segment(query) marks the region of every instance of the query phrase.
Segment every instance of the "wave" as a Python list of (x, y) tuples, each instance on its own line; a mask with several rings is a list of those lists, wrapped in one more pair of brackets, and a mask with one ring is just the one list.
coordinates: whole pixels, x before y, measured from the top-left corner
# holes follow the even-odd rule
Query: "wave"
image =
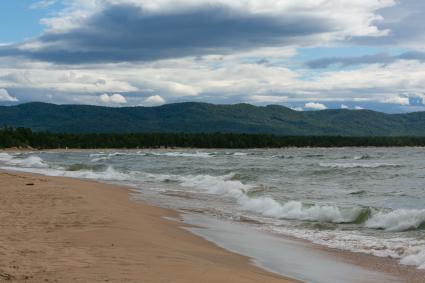
[(108, 156), (99, 156), (101, 157), (92, 158), (90, 161), (94, 163), (105, 161), (109, 160), (111, 158)]
[(154, 156), (175, 157), (193, 157), (204, 158), (213, 157), (214, 155), (213, 153), (205, 152), (180, 152), (176, 151), (164, 152), (145, 152), (140, 151), (136, 152), (125, 152), (103, 153), (99, 153), (91, 154), (90, 157), (95, 158), (100, 158), (102, 159), (107, 158), (107, 159), (118, 156)]
[(161, 153), (155, 152), (149, 152), (151, 153), (147, 153), (147, 155), (159, 156), (172, 157), (188, 157), (207, 158), (211, 157), (214, 155), (212, 153), (204, 152), (196, 152), (192, 153), (188, 152), (165, 152)]
[(109, 153), (99, 152), (101, 153), (97, 153), (91, 154), (89, 155), (91, 159), (90, 161), (94, 163), (99, 162), (106, 161), (110, 159), (115, 157), (126, 156), (139, 156), (137, 155), (145, 156), (146, 154), (139, 152), (117, 152)]
[[(411, 210), (403, 214), (401, 209), (386, 213), (373, 208), (365, 207), (359, 207), (343, 208), (332, 205), (305, 204), (299, 201), (290, 201), (282, 203), (268, 196), (254, 197), (251, 192), (256, 192), (258, 186), (243, 183), (235, 178), (235, 174), (230, 174), (218, 176), (203, 175), (185, 176), (151, 174), (151, 177), (157, 180), (177, 182), (181, 186), (191, 188), (195, 191), (233, 198), (242, 210), (273, 219), (299, 220), (326, 223), (357, 225), (361, 227), (373, 229), (382, 229), (382, 225), (374, 226), (370, 224), (374, 221), (385, 218), (393, 219), (383, 223), (400, 223), (394, 226), (390, 225), (385, 226), (388, 231), (403, 231), (413, 229), (422, 229), (423, 224), (422, 219), (424, 212)], [(278, 229), (281, 233), (310, 241), (314, 243), (335, 248), (374, 255), (381, 257), (391, 257), (399, 260), (403, 264), (413, 265), (419, 268), (425, 268), (425, 241), (403, 237), (391, 238), (382, 238), (364, 235), (361, 231), (349, 229), (349, 232), (338, 229), (315, 230), (264, 225), (263, 228)], [(258, 224), (269, 223), (269, 220), (256, 220)], [(262, 188), (260, 194), (267, 194), (267, 188)], [(244, 214), (235, 214), (235, 220), (239, 216)], [(412, 222), (412, 218), (417, 220)]]
[(389, 212), (379, 212), (371, 216), (371, 218), (366, 221), (365, 225), (367, 228), (380, 229), (392, 232), (401, 232), (410, 230), (425, 229), (425, 210), (417, 210), (400, 209)]
[[(421, 229), (425, 229), (425, 210), (407, 210), (403, 209), (391, 211), (380, 211), (369, 208), (354, 207), (348, 208), (343, 208), (333, 205), (306, 204), (295, 200), (280, 202), (270, 196), (267, 196), (267, 187), (251, 184), (244, 184), (234, 173), (220, 176), (202, 175), (192, 175), (185, 176), (177, 175), (153, 174), (142, 172), (121, 172), (111, 166), (78, 164), (74, 164), (64, 168), (49, 168), (48, 164), (41, 158), (35, 155), (31, 155), (23, 158), (19, 155), (0, 153), (0, 163), (19, 168), (25, 168), (25, 171), (49, 175), (100, 180), (138, 182), (142, 181), (165, 182), (173, 182), (183, 187), (189, 187), (195, 190), (225, 197), (229, 197), (236, 201), (242, 210), (253, 212), (263, 216), (281, 219), (335, 223), (348, 223), (360, 225), (370, 229), (379, 229), (391, 232), (397, 232)], [(93, 156), (103, 157), (101, 152)], [(107, 154), (115, 156), (122, 153)], [(182, 154), (176, 152), (172, 154)]]
[(281, 203), (271, 197), (266, 196), (258, 197), (252, 197), (251, 191), (257, 192), (258, 186), (243, 183), (234, 179), (234, 173), (222, 176), (216, 176), (202, 175), (179, 177), (181, 186), (202, 190), (208, 193), (233, 198), (241, 207), (244, 210), (260, 214), (264, 216), (283, 219), (340, 223), (352, 222), (357, 218), (361, 211), (357, 209), (342, 210), (336, 206), (324, 205), (308, 205), (298, 201), (290, 201), (285, 203)]
[(368, 160), (373, 158), (369, 155), (365, 154), (364, 155), (356, 156), (355, 155), (353, 159), (356, 160)]
[(79, 163), (77, 163), (67, 166), (66, 166), (65, 170), (68, 171), (100, 171), (106, 168), (105, 167), (104, 165), (95, 165)]
[(236, 156), (248, 156), (249, 154), (248, 153), (240, 152), (236, 152), (231, 155)]
[(32, 168), (10, 167), (2, 167), (2, 169), (17, 171), (33, 173), (40, 174), (48, 176), (57, 176), (74, 178), (85, 179), (97, 180), (112, 181), (132, 181), (137, 180), (131, 174), (120, 172), (110, 166), (105, 169), (101, 171), (95, 171), (86, 169), (80, 170), (72, 170), (68, 171), (63, 168)]
[(320, 163), (319, 166), (321, 167), (334, 168), (341, 169), (360, 168), (370, 168), (389, 167), (399, 167), (402, 165), (390, 163)]
[[(399, 232), (412, 230), (425, 229), (425, 210), (409, 210), (405, 209), (380, 211), (374, 208), (362, 207), (340, 207), (335, 205), (308, 204), (296, 200), (280, 201), (272, 197), (268, 188), (257, 184), (243, 182), (235, 173), (217, 176), (207, 175), (170, 175), (131, 171), (121, 171), (111, 166), (107, 167), (93, 164), (75, 164), (65, 168), (52, 168), (42, 159), (35, 155), (24, 156), (0, 153), (0, 164), (8, 166), (12, 170), (31, 172), (52, 176), (58, 176), (120, 182), (136, 185), (142, 182), (161, 182), (168, 183), (173, 182), (173, 188), (183, 187), (181, 192), (186, 192), (184, 188), (191, 188), (194, 192), (211, 194), (224, 197), (234, 201), (238, 209), (243, 212), (235, 215), (248, 215), (257, 217), (271, 223), (281, 219), (325, 223), (342, 224), (349, 224), (350, 232), (340, 230), (296, 229), (292, 227), (273, 227), (283, 233), (308, 240), (315, 243), (336, 248), (372, 254), (378, 256), (398, 258), (402, 264), (412, 265), (425, 269), (425, 241), (422, 242), (404, 237), (392, 238), (369, 236), (363, 235), (361, 231), (350, 229), (355, 227), (381, 230), (391, 232)], [(95, 158), (110, 156), (105, 153), (99, 153), (90, 157)], [(122, 153), (111, 153), (115, 156)], [(293, 225), (300, 225), (296, 221)], [(375, 234), (377, 231), (368, 231)]]
[(49, 176), (59, 176), (75, 178), (79, 178), (99, 180), (118, 181), (130, 180), (132, 176), (126, 173), (119, 172), (110, 166), (108, 167), (95, 165), (79, 164), (75, 164), (64, 167), (52, 167), (40, 157), (35, 155), (30, 155), (26, 157), (22, 157), (22, 155), (16, 154), (0, 153), (0, 163), (3, 169), (26, 172), (41, 174)]
[(41, 158), (35, 155), (31, 155), (23, 158), (19, 155), (13, 155), (6, 153), (0, 153), (0, 163), (4, 164), (5, 165), (9, 165), (27, 168), (33, 168), (31, 167), (42, 168), (47, 168), (48, 166), (45, 161)]
[(271, 158), (284, 159), (293, 159), (296, 157), (289, 155), (272, 155)]

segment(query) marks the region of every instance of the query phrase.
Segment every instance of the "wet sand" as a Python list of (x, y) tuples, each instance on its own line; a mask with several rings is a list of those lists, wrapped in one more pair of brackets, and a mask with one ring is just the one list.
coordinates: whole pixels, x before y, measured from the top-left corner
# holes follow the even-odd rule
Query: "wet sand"
[[(188, 230), (209, 240), (228, 250), (253, 258), (257, 265), (275, 273), (287, 275), (305, 282), (324, 283), (392, 283), (407, 282), (404, 278), (390, 272), (390, 270), (379, 270), (375, 269), (373, 264), (369, 266), (363, 266), (356, 263), (343, 260), (339, 255), (335, 253), (317, 249), (310, 243), (296, 239), (292, 239), (257, 230), (252, 227), (238, 223), (231, 222), (215, 219), (207, 216), (191, 214), (187, 214), (182, 216), (186, 222), (196, 226), (195, 228), (187, 228)], [(354, 258), (356, 254), (352, 254)]]
[(7, 172), (0, 172), (0, 281), (25, 282), (237, 282), (295, 282), (254, 266), (249, 258), (225, 250), (181, 228), (182, 223), (163, 218), (179, 216), (173, 211), (130, 201), (128, 189), (100, 183), (56, 177), (48, 177), (30, 174)]

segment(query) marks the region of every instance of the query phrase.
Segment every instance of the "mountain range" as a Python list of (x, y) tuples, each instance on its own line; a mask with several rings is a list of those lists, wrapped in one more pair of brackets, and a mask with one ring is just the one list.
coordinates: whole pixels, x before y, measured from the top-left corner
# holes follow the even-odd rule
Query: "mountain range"
[(261, 107), (248, 104), (220, 105), (193, 102), (169, 104), (155, 107), (122, 107), (118, 108), (84, 105), (62, 105), (34, 102), (13, 106), (0, 106), (0, 125), (30, 128), (35, 131), (45, 131), (67, 133), (172, 133), (176, 132), (197, 133), (213, 133), (217, 132), (228, 133), (295, 135), (385, 136), (425, 136), (425, 112), (419, 112), (403, 114), (388, 114), (367, 110), (349, 110), (345, 109), (314, 111), (295, 111), (284, 106), (272, 105)]

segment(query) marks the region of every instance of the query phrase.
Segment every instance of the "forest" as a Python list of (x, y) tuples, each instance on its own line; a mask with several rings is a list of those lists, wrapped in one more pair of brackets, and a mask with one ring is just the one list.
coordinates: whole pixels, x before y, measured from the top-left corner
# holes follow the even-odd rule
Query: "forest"
[(425, 146), (425, 137), (354, 137), (332, 136), (285, 136), (262, 134), (241, 134), (219, 133), (156, 133), (108, 134), (104, 133), (96, 134), (79, 134), (65, 133), (35, 132), (28, 128), (20, 128), (4, 127), (0, 129), (0, 148), (55, 149), (64, 149), (66, 148), (75, 149), (117, 148), (124, 149), (147, 148), (267, 148), (298, 147), (391, 147), (414, 146)]

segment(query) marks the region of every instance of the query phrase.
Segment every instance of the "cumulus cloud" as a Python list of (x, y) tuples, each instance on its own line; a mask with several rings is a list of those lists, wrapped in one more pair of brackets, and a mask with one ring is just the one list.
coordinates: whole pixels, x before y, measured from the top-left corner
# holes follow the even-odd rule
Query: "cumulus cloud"
[(347, 105), (343, 104), (341, 104), (340, 108), (343, 109), (349, 109), (349, 107)]
[(155, 96), (151, 96), (145, 99), (143, 103), (144, 106), (158, 106), (166, 103), (165, 99), (163, 98), (159, 95), (153, 95)]
[(387, 34), (388, 30), (376, 28), (373, 21), (379, 18), (377, 10), (396, 4), (393, 0), (371, 0), (367, 1), (331, 0), (318, 3), (281, 0), (241, 0), (237, 1), (209, 0), (192, 1), (188, 0), (180, 0), (177, 4), (170, 0), (157, 1), (145, 0), (104, 0), (90, 2), (86, 4), (82, 1), (74, 1), (72, 8), (67, 9), (58, 16), (45, 20), (48, 29), (43, 35), (23, 43), (0, 48), (0, 56), (20, 56), (43, 61), (66, 64), (82, 64), (108, 62), (123, 62), (146, 61), (170, 58), (211, 54), (227, 54), (243, 50), (250, 50), (261, 47), (279, 46), (299, 44), (304, 45), (314, 45), (355, 36), (365, 36), (380, 37)]
[(123, 96), (119, 94), (114, 94), (110, 95), (106, 94), (103, 94), (99, 96), (99, 99), (102, 103), (107, 104), (125, 104), (127, 103), (127, 99)]
[(306, 109), (317, 110), (326, 110), (327, 108), (327, 106), (323, 104), (315, 102), (309, 102), (304, 105), (305, 110)]
[(7, 102), (15, 102), (20, 101), (15, 97), (11, 96), (6, 89), (0, 89), (0, 101)]
[(249, 102), (254, 104), (277, 103), (269, 100), (275, 97), (285, 97), (285, 103), (298, 102), (313, 102), (339, 101), (339, 105), (345, 101), (371, 101), (380, 102), (399, 93), (421, 93), (425, 88), (425, 64), (414, 61), (399, 61), (385, 66), (367, 65), (359, 69), (343, 70), (332, 70), (318, 73), (300, 70), (294, 70), (278, 65), (266, 66), (253, 63), (237, 63), (233, 55), (216, 58), (191, 59), (183, 58), (142, 64), (100, 65), (87, 68), (72, 68), (72, 72), (65, 66), (54, 66), (44, 63), (20, 63), (23, 69), (7, 68), (5, 63), (0, 64), (0, 88), (10, 89), (19, 94), (22, 101), (26, 92), (28, 97), (39, 100), (47, 93), (54, 93), (54, 101), (68, 102), (71, 97), (84, 95), (88, 97), (101, 93), (126, 93), (130, 105), (143, 104), (144, 97), (151, 96), (153, 92), (161, 95), (168, 103), (195, 98), (199, 101), (222, 103)]

